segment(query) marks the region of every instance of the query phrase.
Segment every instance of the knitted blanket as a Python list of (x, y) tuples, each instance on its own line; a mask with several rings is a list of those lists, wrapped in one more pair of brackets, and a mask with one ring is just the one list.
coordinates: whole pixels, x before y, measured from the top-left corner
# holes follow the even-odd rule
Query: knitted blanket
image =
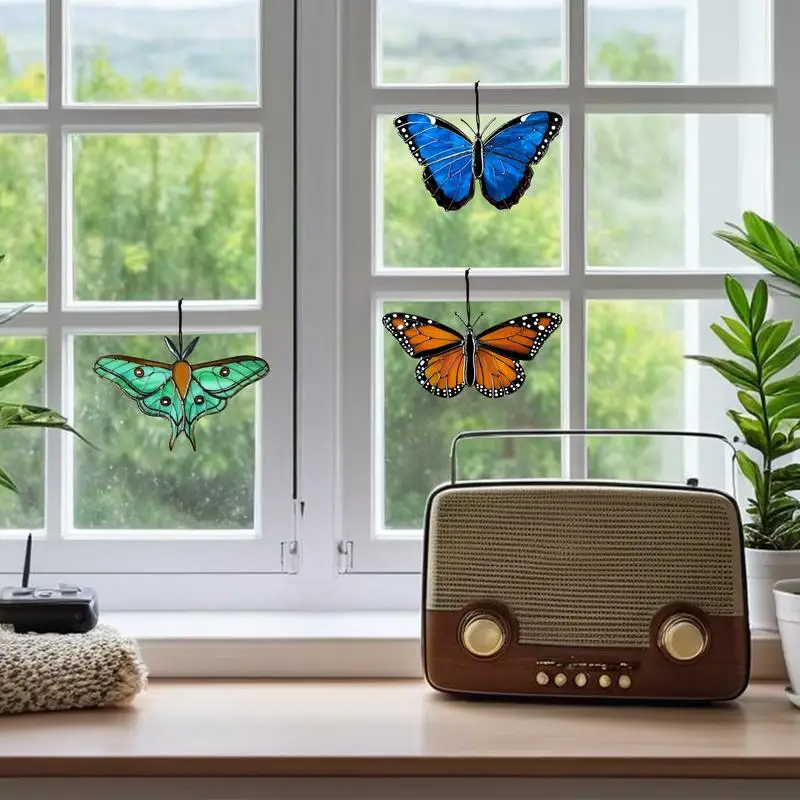
[(86, 634), (17, 634), (10, 626), (0, 625), (0, 714), (124, 705), (129, 703), (147, 686), (147, 670), (142, 660), (137, 644), (108, 626), (100, 625)]

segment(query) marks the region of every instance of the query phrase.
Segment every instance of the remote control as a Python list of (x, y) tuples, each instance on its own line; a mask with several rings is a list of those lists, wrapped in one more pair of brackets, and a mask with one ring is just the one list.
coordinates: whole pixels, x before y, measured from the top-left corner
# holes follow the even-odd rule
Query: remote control
[(21, 586), (17, 587), (5, 587), (0, 590), (0, 623), (11, 624), (17, 633), (86, 633), (97, 625), (99, 612), (96, 594), (91, 588), (74, 586), (61, 583), (55, 587), (29, 587), (32, 535), (28, 534)]

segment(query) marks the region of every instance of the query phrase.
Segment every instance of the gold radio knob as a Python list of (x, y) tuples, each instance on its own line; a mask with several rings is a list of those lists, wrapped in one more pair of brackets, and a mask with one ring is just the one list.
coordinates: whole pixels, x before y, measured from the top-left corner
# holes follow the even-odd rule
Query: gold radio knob
[(606, 674), (602, 674), (599, 678), (599, 685), (603, 688), (607, 688), (611, 685), (612, 681), (610, 675)]
[(542, 685), (547, 685), (549, 682), (549, 677), (547, 673), (541, 671), (536, 674), (536, 680), (537, 684)]
[(492, 615), (475, 615), (463, 627), (461, 634), (461, 640), (464, 647), (469, 653), (477, 657), (490, 657), (500, 651), (505, 644), (506, 636), (505, 629)]
[(561, 687), (565, 685), (567, 681), (566, 675), (562, 673), (559, 673), (555, 676), (554, 681), (557, 686)]
[(580, 672), (575, 675), (574, 680), (575, 683), (578, 687), (582, 687), (586, 686), (588, 679), (585, 673)]
[(662, 624), (659, 634), (659, 645), (661, 649), (674, 659), (680, 661), (690, 661), (700, 656), (705, 650), (708, 644), (708, 634), (704, 626), (694, 617), (684, 614), (678, 614), (669, 618)]
[(625, 689), (630, 688), (631, 684), (631, 678), (626, 674), (621, 674), (618, 679), (618, 684), (620, 688)]

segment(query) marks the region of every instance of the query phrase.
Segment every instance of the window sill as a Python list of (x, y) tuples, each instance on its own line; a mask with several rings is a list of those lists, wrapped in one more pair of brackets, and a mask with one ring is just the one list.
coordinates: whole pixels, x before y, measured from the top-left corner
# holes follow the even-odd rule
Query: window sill
[[(514, 703), (483, 703), (450, 701), (418, 681), (245, 682), (155, 681), (131, 708), (29, 715), (1, 720), (0, 778), (149, 778), (389, 777), (680, 778), (800, 779), (800, 717), (784, 696), (782, 684), (755, 683), (736, 703), (696, 708), (591, 706)], [(228, 786), (213, 796), (232, 796)], [(8, 796), (26, 795), (20, 786)], [(498, 796), (495, 784), (485, 797)], [(774, 795), (762, 785), (760, 796)], [(81, 796), (96, 796), (93, 787)], [(661, 796), (681, 795), (675, 789)]]
[[(409, 611), (357, 611), (344, 612), (109, 612), (102, 615), (102, 622), (137, 640), (151, 675), (155, 678), (295, 678), (300, 679), (353, 678), (395, 679), (421, 678), (419, 629), (419, 613)], [(778, 635), (763, 631), (753, 631), (751, 679), (761, 681), (786, 681), (786, 675)]]

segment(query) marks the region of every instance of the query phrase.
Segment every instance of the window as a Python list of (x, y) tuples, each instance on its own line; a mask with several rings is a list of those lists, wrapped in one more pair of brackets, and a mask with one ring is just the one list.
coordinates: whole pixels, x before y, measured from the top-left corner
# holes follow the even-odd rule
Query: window
[[(31, 529), (35, 535), (33, 568), (39, 580), (78, 576), (95, 585), (105, 608), (197, 604), (203, 574), (279, 573), (285, 565), (282, 543), (294, 540), (293, 482), (292, 309), (293, 80), (294, 8), (290, 0), (265, 3), (249, 0), (1, 0), (0, 17), (0, 252), (5, 253), (0, 291), (2, 304), (33, 303), (33, 307), (1, 331), (0, 348), (42, 354), (46, 364), (13, 387), (22, 399), (42, 401), (65, 414), (98, 449), (60, 432), (3, 431), (2, 461), (23, 489), (18, 497), (5, 492), (0, 499), (0, 557), (8, 572), (21, 566), (21, 538)], [(162, 336), (178, 334), (177, 299), (183, 298), (184, 331), (201, 337), (193, 358), (197, 362), (243, 353), (264, 355), (274, 373), (234, 399), (225, 413), (198, 425), (196, 454), (182, 437), (169, 452), (169, 424), (143, 416), (129, 398), (93, 373), (92, 364), (104, 353), (125, 353), (170, 362)]]
[[(771, 3), (757, 1), (617, 0), (375, 0), (371, 19), (361, 3), (345, 3), (343, 89), (343, 282), (347, 313), (342, 316), (345, 399), (343, 403), (343, 525), (353, 572), (410, 573), (420, 562), (421, 527), (426, 497), (433, 487), (449, 480), (449, 443), (458, 431), (479, 428), (601, 428), (729, 430), (724, 418), (725, 388), (683, 354), (718, 350), (707, 325), (725, 311), (722, 272), (753, 270), (711, 233), (749, 208), (772, 216), (773, 79)], [(422, 184), (420, 169), (391, 124), (400, 113), (419, 111), (473, 121), (473, 81), (481, 80), (481, 117), (502, 121), (526, 111), (548, 109), (564, 116), (563, 130), (534, 171), (533, 185), (516, 207), (501, 214), (478, 196), (451, 215), (438, 208)], [(473, 310), (485, 313), (488, 325), (527, 311), (556, 310), (565, 317), (561, 329), (526, 366), (526, 389), (504, 400), (488, 401), (467, 390), (454, 402), (432, 397), (415, 386), (412, 361), (382, 329), (379, 317), (389, 309), (418, 313), (460, 327), (453, 313), (464, 311), (463, 269), (470, 266)], [(726, 486), (726, 458), (718, 445), (640, 437), (617, 440), (596, 437), (581, 439), (473, 440), (460, 449), (460, 474), (466, 477), (553, 476), (684, 480), (693, 475), (710, 485)], [(371, 419), (371, 436), (362, 435), (366, 420)]]
[[(27, 301), (35, 306), (0, 330), (0, 350), (44, 354), (45, 366), (2, 395), (42, 401), (66, 414), (100, 449), (59, 433), (2, 432), (0, 465), (10, 464), (24, 490), (20, 499), (0, 494), (0, 552), (7, 581), (15, 579), (25, 533), (35, 531), (34, 573), (83, 579), (98, 589), (105, 608), (193, 609), (415, 609), (419, 602), (422, 515), (428, 492), (448, 477), (449, 441), (463, 428), (680, 428), (732, 432), (724, 417), (728, 389), (683, 354), (720, 351), (707, 326), (726, 309), (721, 274), (734, 269), (752, 283), (757, 272), (711, 234), (749, 207), (789, 227), (800, 223), (797, 158), (800, 12), (794, 0), (131, 0), (0, 0), (0, 253), (0, 310)], [(470, 120), (475, 80), (481, 80), (481, 113), (502, 120), (535, 108), (557, 111), (566, 121), (521, 203), (507, 214), (495, 211), (479, 196), (455, 215), (437, 208), (390, 120), (414, 109)], [(464, 268), (470, 267), (473, 305), (498, 322), (524, 310), (559, 310), (565, 322), (527, 369), (526, 389), (505, 400), (438, 400), (414, 385), (414, 365), (379, 324), (384, 309), (416, 310), (451, 324), (464, 306)], [(91, 373), (93, 359), (114, 349), (168, 361), (162, 337), (175, 331), (180, 296), (186, 333), (202, 335), (196, 360), (250, 351), (269, 360), (271, 373), (197, 430), (198, 450), (167, 447), (170, 426), (143, 416), (123, 394)], [(547, 475), (686, 479), (724, 486), (727, 462), (713, 445), (592, 437), (585, 441), (475, 442), (464, 447), (460, 474), (485, 477)]]

